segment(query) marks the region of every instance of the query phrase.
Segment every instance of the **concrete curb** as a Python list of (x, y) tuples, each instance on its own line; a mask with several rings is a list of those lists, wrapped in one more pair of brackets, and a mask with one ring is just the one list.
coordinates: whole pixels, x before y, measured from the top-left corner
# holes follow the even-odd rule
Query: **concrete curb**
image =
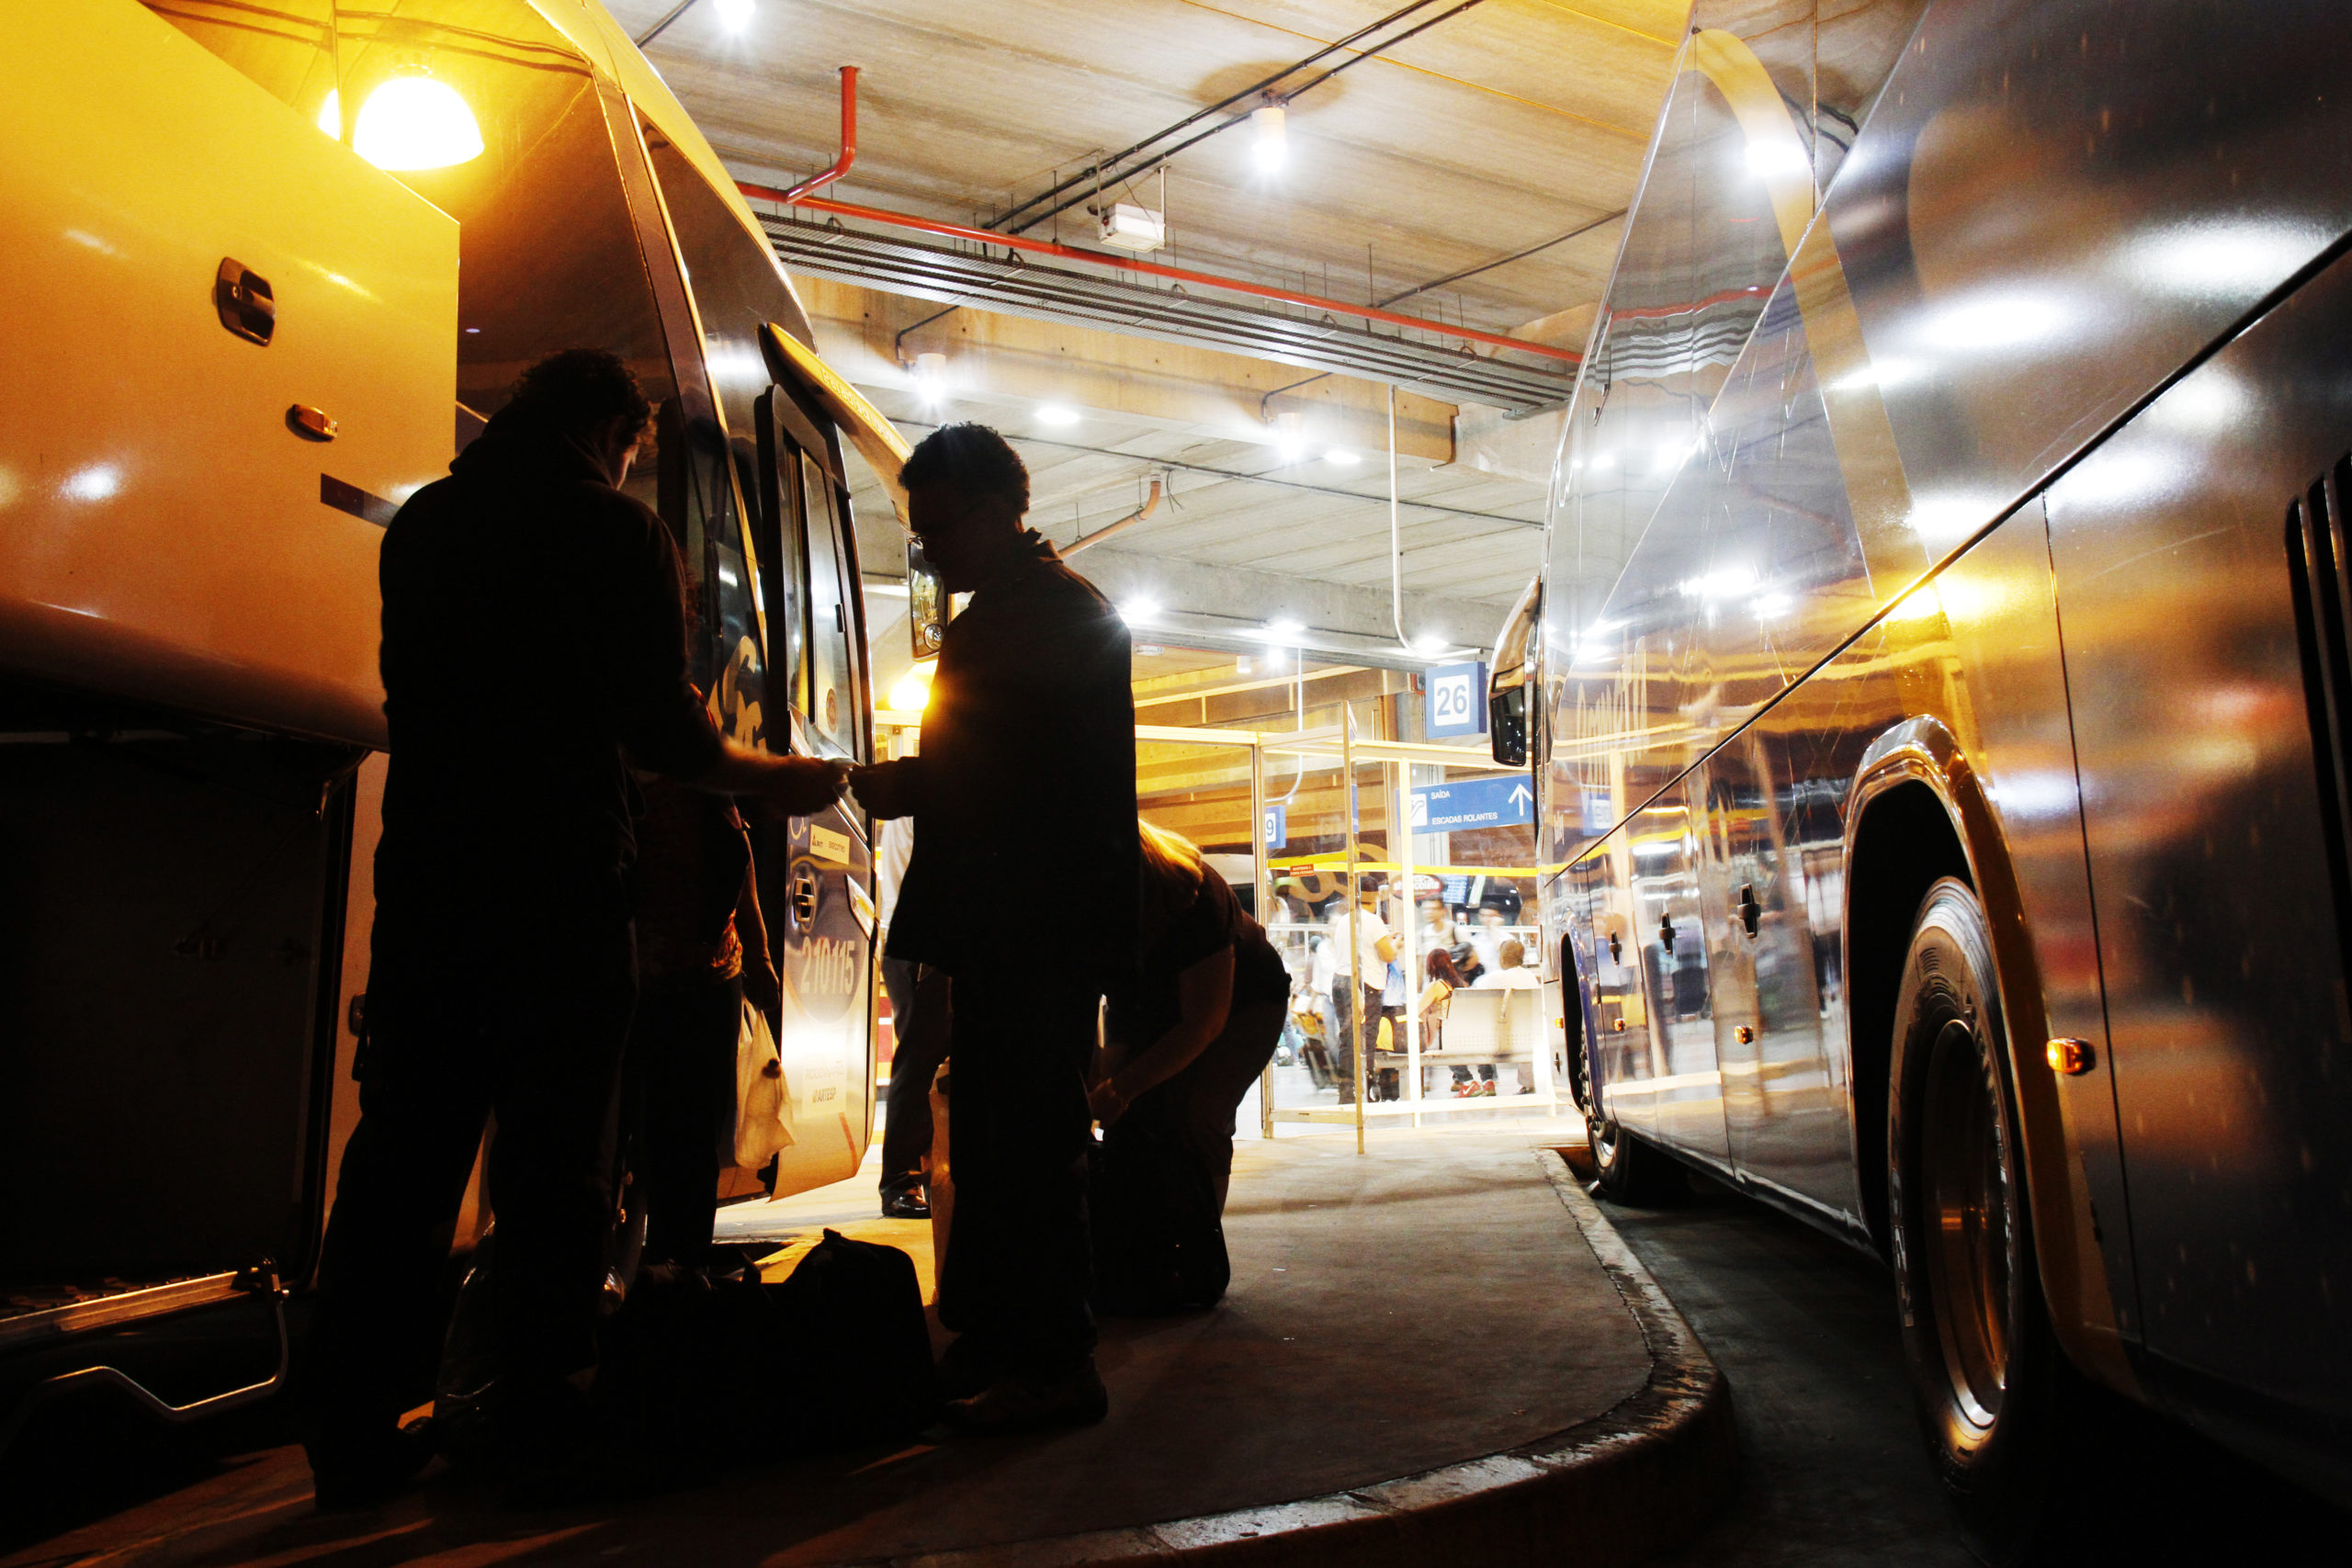
[(888, 1568), (1078, 1568), (1087, 1564), (1213, 1563), (1221, 1568), (1272, 1568), (1344, 1562), (1351, 1568), (1514, 1568), (1574, 1560), (1580, 1564), (1634, 1563), (1687, 1540), (1712, 1518), (1735, 1488), (1737, 1462), (1729, 1384), (1667, 1296), (1587, 1195), (1556, 1151), (1538, 1151), (1547, 1178), (1642, 1331), (1653, 1365), (1645, 1387), (1606, 1413), (1534, 1443), (1393, 1481), (1290, 1503), (1119, 1529), (887, 1560)]

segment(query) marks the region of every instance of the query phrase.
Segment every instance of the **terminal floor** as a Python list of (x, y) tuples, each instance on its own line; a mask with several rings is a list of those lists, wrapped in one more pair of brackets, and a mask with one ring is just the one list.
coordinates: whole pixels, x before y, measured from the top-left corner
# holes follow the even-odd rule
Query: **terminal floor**
[[(1241, 1144), (1227, 1222), (1235, 1282), (1226, 1303), (1209, 1314), (1106, 1324), (1099, 1359), (1114, 1404), (1105, 1424), (1080, 1431), (741, 1465), (695, 1488), (634, 1502), (529, 1513), (503, 1512), (480, 1493), (437, 1475), (373, 1515), (317, 1516), (299, 1450), (280, 1448), (242, 1457), (190, 1487), (50, 1540), (0, 1562), (355, 1563), (648, 1558), (778, 1564), (859, 1562), (1030, 1540), (1271, 1505), (1356, 1488), (1528, 1443), (1607, 1411), (1642, 1388), (1651, 1364), (1639, 1329), (1545, 1179), (1533, 1150), (1563, 1139), (1559, 1126), (1532, 1121), (1419, 1131), (1380, 1130), (1361, 1157), (1350, 1134)], [(780, 1239), (823, 1224), (905, 1246), (929, 1276), (926, 1227), (872, 1217), (871, 1178), (826, 1191), (729, 1212), (726, 1228)], [(757, 1456), (763, 1434), (743, 1433), (744, 1453)]]

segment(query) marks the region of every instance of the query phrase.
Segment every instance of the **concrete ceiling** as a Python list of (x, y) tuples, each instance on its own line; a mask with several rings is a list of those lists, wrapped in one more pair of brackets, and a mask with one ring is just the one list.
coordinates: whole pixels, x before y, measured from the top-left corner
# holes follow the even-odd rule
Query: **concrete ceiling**
[[(1506, 333), (1597, 300), (1619, 238), (1612, 216), (1629, 204), (1688, 14), (1688, 0), (1487, 0), (1289, 102), (1287, 165), (1272, 178), (1255, 170), (1247, 127), (1179, 154), (1166, 181), (1171, 250), (1159, 258), (1351, 299), (1384, 299), (1584, 228), (1579, 238), (1400, 303), (1399, 308)], [(985, 221), (1102, 153), (1124, 148), (1392, 11), (1389, 0), (971, 0), (950, 6), (929, 0), (759, 0), (741, 32), (726, 27), (715, 0), (698, 0), (647, 48), (729, 167), (760, 183), (784, 184), (828, 166), (837, 151), (837, 64), (863, 66), (858, 161), (829, 196), (936, 219)], [(621, 24), (642, 35), (676, 0), (608, 0)], [(1062, 217), (1060, 238), (1092, 243), (1082, 210)], [(1135, 193), (1158, 206), (1159, 176)]]
[[(1400, 662), (1391, 604), (1386, 388), (1237, 355), (935, 303), (805, 275), (797, 279), (825, 355), (912, 436), (948, 418), (980, 419), (1012, 437), (1035, 476), (1032, 521), (1060, 545), (1134, 512), (1157, 477), (1168, 496), (1153, 517), (1073, 561), (1115, 599), (1162, 605), (1155, 637), (1238, 651), (1270, 621), (1296, 622), (1309, 649), (1353, 662)], [(1603, 288), (1687, 17), (1688, 0), (1485, 0), (1288, 103), (1289, 159), (1279, 176), (1256, 171), (1247, 126), (1180, 153), (1165, 179), (1171, 246), (1151, 259), (1577, 348)], [(986, 225), (1018, 201), (1395, 10), (1392, 0), (967, 0), (952, 7), (907, 0), (756, 0), (747, 25), (730, 31), (717, 0), (695, 0), (646, 50), (731, 169), (743, 179), (781, 186), (829, 165), (837, 152), (837, 64), (863, 67), (857, 162), (827, 196), (927, 218)], [(1404, 392), (1396, 400), (1404, 633), (1451, 649), (1481, 646), (1541, 561), (1544, 485), (1558, 416), (1521, 421)], [(860, 468), (855, 495), (868, 573), (898, 575), (903, 547), (878, 488)], [(670, 16), (677, 0), (606, 0), (634, 36)], [(945, 396), (918, 397), (908, 369), (923, 352), (948, 355)], [(1030, 232), (1092, 247), (1091, 220), (1076, 209)], [(1157, 174), (1117, 196), (1160, 205)], [(1077, 423), (1046, 425), (1038, 411), (1050, 402), (1078, 412)]]

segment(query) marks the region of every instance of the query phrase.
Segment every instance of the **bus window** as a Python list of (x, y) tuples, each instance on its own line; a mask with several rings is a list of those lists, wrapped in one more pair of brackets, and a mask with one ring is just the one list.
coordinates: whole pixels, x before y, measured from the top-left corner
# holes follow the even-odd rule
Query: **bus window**
[(863, 728), (851, 642), (854, 628), (851, 598), (845, 590), (841, 530), (843, 511), (829, 477), (804, 453), (799, 462), (806, 509), (808, 574), (808, 705), (805, 712), (812, 729), (839, 754), (856, 755)]
[(771, 657), (779, 671), (778, 697), (803, 713), (807, 711), (805, 553), (800, 450), (788, 433), (783, 403), (790, 394), (774, 387), (756, 399), (757, 478), (760, 514), (758, 551), (770, 565), (763, 579)]

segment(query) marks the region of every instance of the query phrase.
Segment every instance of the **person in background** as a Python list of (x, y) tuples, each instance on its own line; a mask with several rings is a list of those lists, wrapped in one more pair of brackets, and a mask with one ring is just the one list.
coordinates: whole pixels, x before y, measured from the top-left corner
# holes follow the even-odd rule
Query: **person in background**
[(1419, 923), (1418, 944), (1423, 953), (1452, 949), (1459, 940), (1455, 922), (1442, 897), (1430, 897), (1419, 900), (1418, 907)]
[[(921, 1010), (927, 1004), (942, 1010), (949, 1006), (945, 975), (925, 976), (922, 966), (910, 959), (884, 957), (879, 969), (891, 1010), (893, 1048), (880, 1166), (880, 1213), (887, 1218), (926, 1220), (931, 1213), (923, 1184), (933, 1135), (929, 1092), (951, 1038), (944, 1012), (925, 1020)], [(877, 930), (887, 933), (894, 919), (900, 886), (912, 852), (913, 823), (910, 817), (883, 821), (876, 837)]]
[[(1424, 1051), (1443, 1050), (1443, 1026), (1452, 994), (1469, 986), (1448, 949), (1435, 947), (1428, 953), (1424, 965), (1427, 982), (1416, 1003), (1422, 1016)], [(1460, 1098), (1492, 1091), (1493, 1069), (1490, 1064), (1480, 1066), (1487, 1088), (1481, 1089), (1469, 1066), (1460, 1064), (1450, 1065), (1453, 1096)]]
[(1523, 944), (1515, 939), (1506, 939), (1499, 943), (1497, 967), (1476, 982), (1481, 988), (1539, 988), (1542, 981), (1533, 969), (1526, 966)]
[(642, 781), (645, 808), (637, 822), (638, 857), (634, 902), (641, 990), (627, 1052), (625, 1096), (635, 1137), (630, 1168), (648, 1217), (644, 1261), (694, 1266), (709, 1260), (721, 1168), (730, 1162), (736, 1099), (736, 1056), (747, 998), (775, 1023), (781, 1010), (781, 985), (770, 953), (749, 840), (742, 819), (728, 800), (653, 776)]
[(571, 1483), (581, 1457), (581, 1376), (592, 1364), (612, 1202), (611, 1147), (622, 1061), (639, 987), (629, 880), (635, 854), (628, 763), (714, 792), (756, 795), (792, 814), (818, 811), (840, 795), (843, 769), (741, 748), (721, 737), (688, 680), (682, 567), (663, 519), (620, 491), (651, 412), (625, 362), (605, 351), (574, 348), (535, 363), (475, 441), (392, 517), (381, 542), (382, 672), (390, 757), (376, 862), (372, 965), (358, 1076), (362, 1115), (345, 1148), (320, 1264), (316, 1317), (300, 1371), (303, 1435), (322, 1508), (365, 1506), (391, 1493), (426, 1462), (426, 1442), (398, 1421), (431, 1385), (447, 1324), (443, 1283), (453, 1227), (489, 1116), (499, 1123), (488, 1171), (500, 1250), (489, 1305), (497, 1379), (484, 1395), (495, 1458), (518, 1497)]
[[(1533, 969), (1526, 966), (1523, 945), (1514, 938), (1499, 942), (1497, 968), (1480, 978), (1477, 984), (1480, 988), (1517, 989), (1538, 989), (1543, 982)], [(1532, 1064), (1522, 1063), (1518, 1066), (1520, 1079), (1519, 1094), (1529, 1094), (1535, 1090)], [(1488, 1086), (1480, 1092), (1493, 1094), (1493, 1072), (1490, 1066), (1484, 1072)]]
[(1272, 1055), (1288, 1006), (1288, 974), (1261, 928), (1190, 841), (1146, 824), (1141, 829), (1140, 963), (1134, 974), (1108, 992), (1104, 1046), (1089, 1107), (1114, 1141), (1152, 1125), (1176, 1137), (1208, 1175), (1221, 1213), (1230, 1178), (1236, 1111)]
[[(1397, 946), (1387, 963), (1381, 989), (1380, 1018), (1387, 1024), (1387, 1053), (1393, 1059), (1404, 1056), (1408, 1049), (1406, 1012), (1410, 995), (1401, 933), (1405, 931), (1407, 913), (1402, 905), (1402, 894), (1396, 894), (1384, 902), (1383, 918), (1394, 936)], [(1368, 1063), (1376, 1072), (1368, 1071), (1368, 1082), (1375, 1086), (1373, 1097), (1375, 1100), (1402, 1099), (1396, 1066)]]
[[(1341, 1105), (1352, 1105), (1356, 1100), (1356, 1055), (1362, 1050), (1367, 1075), (1374, 1068), (1373, 1058), (1389, 963), (1400, 949), (1396, 940), (1378, 912), (1381, 886), (1377, 877), (1366, 876), (1359, 880), (1356, 908), (1352, 918), (1343, 898), (1330, 915), (1329, 939), (1336, 971), (1331, 984), (1337, 1051), (1333, 1067)], [(1348, 961), (1352, 927), (1356, 964), (1352, 970)]]
[(1482, 971), (1492, 972), (1498, 968), (1501, 944), (1507, 940), (1508, 911), (1499, 902), (1490, 899), (1482, 903), (1477, 912), (1477, 922), (1470, 937), (1478, 966)]
[[(1102, 1420), (1108, 1398), (1094, 1364), (1086, 1181), (1091, 1135), (1087, 1081), (1104, 987), (1127, 976), (1136, 961), (1137, 844), (1131, 640), (1121, 615), (1022, 521), (1030, 497), (1026, 467), (997, 432), (960, 423), (933, 432), (902, 467), (910, 529), (948, 592), (972, 595), (944, 633), (918, 755), (876, 764), (852, 774), (858, 799), (878, 818), (913, 818), (916, 837), (888, 939), (887, 956), (925, 964), (951, 978), (954, 1066), (950, 1085), (956, 1204), (938, 1297), (942, 1321), (960, 1332), (941, 1362), (950, 1427), (975, 1435)], [(1017, 915), (1019, 893), (1043, 872), (1080, 908), (1053, 963), (1038, 962), (1034, 929)]]

